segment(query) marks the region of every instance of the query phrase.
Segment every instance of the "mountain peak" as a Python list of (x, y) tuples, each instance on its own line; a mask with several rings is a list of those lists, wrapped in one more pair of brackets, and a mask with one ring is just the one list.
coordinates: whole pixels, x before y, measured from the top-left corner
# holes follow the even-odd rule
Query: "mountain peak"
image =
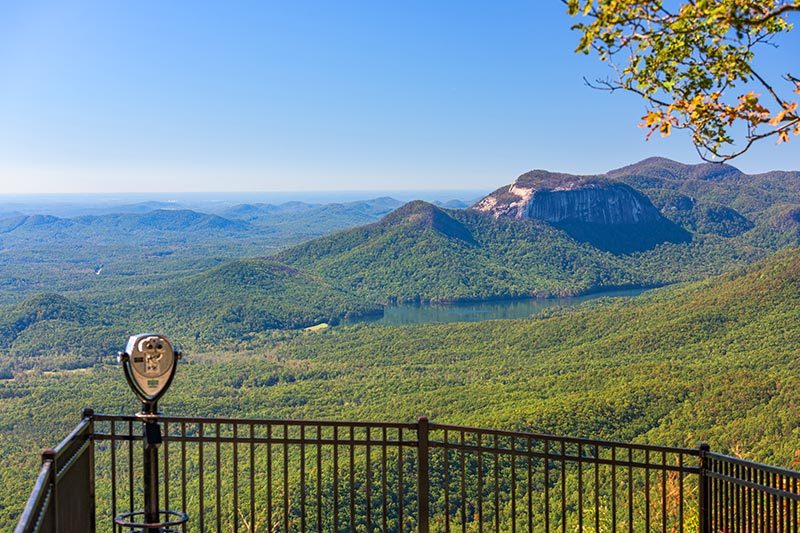
[(648, 197), (630, 186), (603, 176), (581, 176), (537, 170), (533, 170), (518, 177), (513, 183), (494, 192), (475, 204), (472, 209), (476, 211), (491, 214), (494, 218), (533, 219), (545, 222), (565, 231), (576, 240), (590, 243), (599, 248), (617, 253), (625, 253), (649, 249), (662, 242), (685, 242), (691, 238), (686, 231), (664, 218)]
[(403, 205), (384, 217), (379, 224), (386, 225), (408, 224), (419, 229), (429, 228), (451, 238), (455, 238), (472, 244), (474, 240), (468, 228), (452, 217), (443, 209), (433, 204), (420, 200), (414, 200)]
[(658, 179), (715, 181), (738, 179), (746, 176), (738, 168), (722, 163), (712, 163), (686, 164), (662, 157), (650, 157), (633, 164), (609, 171), (606, 176), (616, 179), (626, 178), (632, 176), (639, 176)]

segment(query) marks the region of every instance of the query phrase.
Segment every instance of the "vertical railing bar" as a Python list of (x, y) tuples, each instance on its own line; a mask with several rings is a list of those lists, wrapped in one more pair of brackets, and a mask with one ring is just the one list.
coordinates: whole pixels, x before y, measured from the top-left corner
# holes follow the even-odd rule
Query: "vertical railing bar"
[(449, 496), (450, 490), (449, 463), (449, 437), (448, 430), (444, 428), (443, 437), (444, 445), (442, 450), (444, 465), (444, 508), (445, 528), (445, 532), (449, 533), (451, 529), (450, 522), (450, 500)]
[[(749, 491), (747, 486), (743, 484), (741, 492), (741, 506), (740, 510), (741, 516), (741, 526), (740, 531), (746, 532), (750, 530), (749, 526), (748, 503), (748, 497)], [(748, 469), (747, 465), (742, 465), (740, 469), (740, 479), (747, 482)]]
[[(715, 476), (710, 483), (712, 495), (712, 514), (711, 518), (712, 526), (712, 531), (718, 531), (723, 525), (724, 518), (723, 511), (723, 491), (724, 489), (722, 481)], [(721, 462), (715, 459), (710, 460), (711, 472), (718, 473), (722, 470), (722, 466)]]
[[(766, 517), (767, 513), (765, 510), (765, 497), (763, 491), (759, 490), (756, 496), (756, 503), (758, 503), (760, 520), (759, 523), (761, 531), (766, 531)], [(764, 474), (762, 470), (758, 469), (756, 471), (756, 476), (758, 484), (763, 485), (763, 480)]]
[(134, 507), (134, 478), (133, 455), (133, 421), (128, 421), (128, 435), (130, 438), (128, 441), (128, 470), (129, 492), (129, 511), (133, 513)]
[(322, 426), (317, 424), (316, 429), (317, 438), (316, 451), (316, 467), (317, 471), (316, 476), (316, 516), (317, 532), (322, 533)]
[[(772, 530), (774, 525), (771, 518), (772, 504), (771, 496), (767, 492), (761, 491), (764, 496), (764, 500), (765, 530), (774, 533)], [(769, 485), (769, 473), (767, 472), (761, 471), (761, 484), (765, 487)]]
[(404, 531), (403, 525), (404, 523), (404, 504), (403, 481), (403, 428), (398, 428), (398, 526), (401, 533)]
[(578, 471), (578, 496), (578, 531), (584, 531), (583, 522), (584, 517), (583, 508), (583, 443), (578, 443), (577, 465)]
[(429, 477), (429, 460), (430, 456), (429, 447), (429, 428), (428, 419), (425, 415), (418, 418), (417, 431), (417, 478), (418, 482), (417, 495), (417, 499), (418, 529), (419, 533), (428, 533), (429, 527), (429, 502), (430, 498)]
[[(784, 521), (785, 515), (783, 511), (784, 505), (784, 501), (782, 496), (777, 496), (778, 514), (779, 533), (784, 533)], [(776, 481), (777, 485), (776, 488), (780, 489), (784, 489), (783, 483), (783, 479), (782, 475), (778, 474), (776, 476)]]
[(651, 518), (650, 497), (650, 450), (645, 448), (645, 459), (644, 461), (645, 465), (644, 469), (645, 483), (645, 504), (644, 508), (645, 512), (645, 530), (650, 531)]
[(187, 503), (186, 505), (187, 498), (186, 491), (187, 493), (186, 478), (187, 473), (186, 460), (186, 423), (182, 421), (180, 426), (181, 442), (181, 482), (182, 486), (181, 495), (181, 509), (183, 512), (187, 512)]
[(289, 434), (289, 424), (284, 422), (283, 427), (284, 429), (283, 434), (284, 438), (283, 447), (283, 505), (284, 531), (288, 533), (290, 530), (290, 517), (291, 513), (289, 503), (289, 478), (288, 471), (289, 453), (288, 442), (290, 437)]
[(561, 478), (561, 527), (562, 533), (566, 533), (567, 529), (566, 511), (567, 507), (566, 502), (566, 461), (564, 458), (566, 455), (565, 442), (561, 439), (560, 443), (561, 461), (560, 459)]
[[(789, 502), (781, 495), (780, 500), (781, 531), (781, 533), (784, 533), (789, 530), (790, 526), (787, 521), (789, 513), (786, 512), (786, 507)], [(778, 487), (781, 490), (787, 491), (789, 490), (787, 486), (786, 479), (782, 474), (778, 474)]]
[(617, 515), (616, 470), (617, 465), (616, 450), (617, 449), (616, 445), (611, 445), (611, 523), (612, 533), (616, 533), (617, 529)]
[[(531, 437), (525, 438), (527, 455), (526, 459), (527, 473), (527, 505), (528, 531), (532, 532), (534, 527), (533, 512), (533, 494), (534, 490), (533, 483), (532, 460), (531, 454), (532, 450), (532, 446)], [(545, 463), (545, 469), (546, 467), (546, 461)]]
[[(793, 499), (791, 504), (792, 522), (792, 533), (798, 533), (798, 504), (796, 499)], [(797, 478), (792, 478), (792, 491), (794, 494), (798, 494), (798, 483)]]
[(467, 529), (466, 523), (466, 510), (467, 506), (466, 493), (466, 479), (465, 456), (464, 445), (465, 447), (465, 434), (464, 430), (460, 430), (460, 448), (459, 452), (460, 460), (460, 472), (461, 512), (462, 533), (465, 533)]
[(238, 455), (238, 423), (233, 423), (232, 427), (233, 435), (233, 504), (233, 530), (239, 532), (239, 495), (238, 493), (239, 489), (238, 472), (239, 468)]
[(354, 452), (355, 446), (354, 427), (350, 425), (349, 432), (349, 501), (350, 527), (350, 531), (356, 531), (355, 499), (355, 461)]
[(198, 434), (199, 438), (198, 443), (198, 482), (199, 522), (199, 530), (204, 533), (205, 508), (204, 503), (205, 499), (204, 480), (204, 445), (203, 441), (204, 433), (204, 423), (200, 422), (198, 425)]
[[(713, 491), (716, 496), (717, 494), (717, 502), (714, 513), (717, 521), (712, 526), (712, 531), (717, 531), (725, 527), (725, 491), (726, 487), (724, 482), (721, 479), (714, 477), (714, 487)], [(725, 473), (725, 466), (722, 461), (720, 461), (716, 460), (711, 461), (713, 473)]]
[(365, 487), (366, 507), (366, 530), (371, 532), (372, 528), (372, 480), (371, 457), (371, 449), (370, 445), (371, 435), (371, 430), (370, 426), (365, 427), (366, 435), (365, 453), (366, 457), (365, 469), (366, 483)]
[(477, 438), (478, 470), (477, 504), (478, 506), (478, 523), (479, 527), (478, 531), (482, 533), (483, 529), (483, 454), (481, 450), (482, 444), (482, 437), (481, 433), (477, 433)]
[[(730, 530), (734, 524), (733, 509), (733, 502), (735, 498), (734, 490), (735, 486), (730, 482), (726, 480), (724, 483), (725, 487), (725, 527)], [(724, 470), (725, 475), (729, 477), (732, 476), (733, 472), (732, 464), (726, 461), (725, 463)]]
[[(778, 497), (774, 495), (771, 495), (772, 505), (772, 528), (777, 531), (779, 531), (779, 515), (778, 510), (779, 504)], [(777, 482), (777, 476), (775, 473), (771, 473), (769, 477), (769, 484), (772, 488), (776, 488)]]
[(594, 506), (595, 508), (594, 513), (595, 531), (600, 531), (600, 506), (599, 502), (600, 484), (600, 450), (599, 445), (595, 444), (594, 449), (595, 460), (594, 475)]
[[(771, 493), (765, 492), (766, 525), (766, 529), (772, 533), (776, 533), (773, 531), (774, 527), (774, 523), (772, 519), (772, 515), (773, 503)], [(770, 472), (764, 472), (763, 477), (763, 484), (766, 488), (770, 486)]]
[[(745, 493), (747, 516), (747, 525), (746, 532), (751, 533), (756, 530), (756, 525), (754, 519), (753, 492), (752, 488), (748, 486)], [(745, 478), (750, 484), (753, 480), (753, 472), (752, 468), (748, 466), (745, 470)]]
[(335, 532), (339, 532), (339, 475), (338, 452), (338, 426), (333, 426), (333, 438), (334, 442), (332, 447), (333, 457), (333, 528)]
[[(500, 518), (499, 497), (499, 458), (500, 454), (496, 452), (494, 455), (494, 508), (495, 533), (499, 533)], [(493, 442), (493, 447), (496, 451), (499, 449), (498, 442), (498, 436), (495, 432)]]
[(381, 464), (381, 515), (381, 519), (382, 531), (387, 531), (387, 508), (388, 504), (387, 497), (388, 488), (387, 471), (387, 427), (382, 427)]
[(96, 454), (96, 445), (95, 436), (97, 432), (93, 409), (83, 409), (82, 416), (83, 419), (88, 419), (87, 435), (88, 441), (88, 459), (89, 463), (88, 467), (89, 483), (89, 502), (91, 502), (90, 515), (90, 533), (95, 533), (97, 528), (97, 504), (96, 483), (97, 477)]
[[(116, 421), (111, 419), (110, 429), (111, 441), (110, 445), (111, 461), (111, 490), (112, 520), (117, 514), (117, 479), (116, 472), (117, 468), (116, 457), (116, 452), (117, 442), (115, 438), (116, 436)], [(116, 527), (113, 528), (116, 532)]]
[(169, 498), (169, 424), (166, 420), (164, 424), (163, 454), (164, 482), (164, 509), (170, 509)]
[[(744, 513), (742, 512), (743, 496), (744, 489), (743, 489), (742, 485), (737, 483), (735, 489), (735, 515), (736, 531), (744, 531)], [(743, 466), (736, 464), (734, 467), (735, 478), (740, 480), (743, 479)]]
[[(780, 529), (780, 533), (784, 533), (785, 520), (784, 505), (784, 501), (783, 497), (779, 497), (778, 501), (779, 511), (779, 522), (781, 525)], [(778, 487), (777, 488), (781, 490), (786, 490), (783, 481), (783, 476), (779, 474), (777, 476)]]
[(306, 532), (306, 469), (305, 462), (306, 464), (305, 441), (305, 425), (300, 425), (300, 497), (301, 519), (301, 531)]
[(511, 450), (511, 473), (511, 523), (512, 533), (516, 533), (516, 489), (517, 479), (516, 470), (517, 454), (516, 456), (517, 441), (516, 437), (510, 436), (511, 444), (510, 448)]
[[(773, 529), (774, 525), (771, 514), (772, 514), (772, 497), (770, 493), (765, 492), (765, 500), (766, 530), (774, 533)], [(762, 483), (765, 487), (769, 487), (770, 483), (770, 472), (763, 472), (763, 479)]]
[[(718, 479), (720, 499), (719, 507), (719, 522), (720, 528), (724, 528), (727, 529), (729, 524), (729, 511), (727, 502), (729, 494), (728, 492), (729, 488), (729, 482)], [(728, 462), (718, 461), (715, 472), (721, 472), (724, 476), (727, 472)]]
[(221, 514), (222, 516), (221, 497), (221, 434), (221, 425), (218, 421), (215, 425), (215, 437), (214, 441), (215, 447), (215, 481), (216, 493), (215, 497), (216, 513), (216, 528), (218, 533), (221, 533), (222, 529)]
[(633, 527), (634, 511), (633, 488), (633, 452), (631, 447), (628, 447), (628, 496), (627, 500), (628, 508), (628, 529), (630, 533), (633, 533), (634, 529)]
[[(740, 501), (739, 505), (740, 525), (740, 531), (748, 531), (748, 500), (749, 487), (742, 485), (740, 489)], [(739, 479), (746, 481), (748, 469), (747, 465), (739, 465)]]
[(267, 525), (268, 531), (272, 531), (274, 529), (273, 514), (273, 483), (272, 460), (273, 445), (272, 438), (272, 424), (267, 424), (267, 439), (266, 456), (267, 480), (266, 486), (267, 498)]
[(249, 488), (249, 511), (250, 531), (254, 533), (256, 529), (255, 526), (255, 425), (252, 423), (249, 424)]
[[(712, 478), (705, 474), (702, 479), (703, 484), (706, 488), (705, 497), (707, 500), (707, 509), (705, 514), (701, 514), (701, 524), (707, 525), (706, 529), (701, 531), (704, 533), (712, 533), (716, 525), (715, 520), (717, 493), (718, 495), (715, 484), (715, 478)], [(707, 459), (708, 472), (712, 471), (713, 459)]]
[(683, 533), (684, 529), (684, 483), (685, 479), (684, 470), (684, 456), (683, 452), (679, 452), (678, 457), (678, 465), (679, 469), (678, 474), (678, 504), (679, 526), (679, 533)]
[(544, 457), (544, 515), (545, 531), (550, 532), (550, 476), (549, 478), (551, 464), (550, 463), (549, 455), (550, 441), (547, 439), (543, 439), (545, 459)]
[(661, 511), (662, 533), (667, 533), (667, 461), (667, 455), (665, 451), (661, 452), (662, 457), (661, 496)]
[[(723, 483), (724, 487), (724, 514), (725, 528), (731, 532), (734, 524), (733, 510), (734, 490), (735, 485), (726, 479)], [(732, 464), (726, 461), (725, 462), (723, 468), (723, 474), (729, 477), (732, 476)]]

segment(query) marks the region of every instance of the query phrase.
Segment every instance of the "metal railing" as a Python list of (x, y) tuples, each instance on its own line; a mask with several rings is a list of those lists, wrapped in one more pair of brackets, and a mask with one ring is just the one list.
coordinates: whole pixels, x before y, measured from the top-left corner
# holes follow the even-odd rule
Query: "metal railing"
[(20, 518), (16, 533), (60, 531), (93, 531), (95, 527), (95, 490), (93, 424), (92, 411), (85, 411), (82, 419), (72, 432), (54, 448), (42, 451), (42, 466), (31, 494)]
[[(183, 531), (462, 531), (525, 531), (798, 532), (798, 472), (758, 464), (710, 452), (707, 448), (685, 449), (436, 424), (422, 418), (416, 423), (345, 422), (160, 416), (163, 439), (159, 457), (161, 509), (176, 509), (190, 515)], [(55, 450), (46, 452), (41, 472), (16, 531), (123, 531), (113, 523), (114, 516), (142, 508), (142, 420), (133, 416), (104, 415), (87, 412), (79, 425)]]

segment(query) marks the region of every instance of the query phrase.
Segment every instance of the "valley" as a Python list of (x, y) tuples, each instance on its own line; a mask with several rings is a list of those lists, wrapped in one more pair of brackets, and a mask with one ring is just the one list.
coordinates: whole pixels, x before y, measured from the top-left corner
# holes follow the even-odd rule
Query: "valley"
[[(122, 413), (131, 408), (112, 355), (132, 331), (163, 331), (190, 354), (163, 409), (182, 413), (297, 418), (412, 419), (421, 412), (445, 422), (691, 446), (704, 439), (723, 452), (747, 451), (747, 458), (792, 467), (798, 446), (796, 367), (800, 342), (800, 177), (795, 173), (743, 174), (728, 166), (684, 165), (656, 158), (600, 176), (582, 177), (532, 171), (469, 206), (446, 207), (425, 201), (401, 202), (384, 198), (341, 204), (235, 205), (210, 213), (152, 205), (141, 212), (76, 216), (15, 215), (2, 221), (0, 308), (0, 447), (9, 466), (0, 470), (0, 485), (27, 483), (35, 465), (28, 447), (44, 445), (73, 425), (81, 406)], [(16, 492), (0, 498), (0, 525), (7, 524), (22, 503)]]
[[(713, 450), (736, 453), (744, 458), (795, 467), (800, 427), (800, 383), (794, 370), (800, 359), (800, 251), (792, 248), (747, 268), (699, 282), (652, 290), (634, 298), (600, 299), (569, 309), (553, 307), (530, 319), (392, 327), (361, 324), (311, 333), (289, 331), (242, 349), (222, 342), (216, 349), (188, 354), (162, 407), (165, 412), (234, 416), (411, 421), (421, 413), (438, 422), (589, 436), (693, 447), (700, 441), (709, 442)], [(134, 407), (119, 368), (109, 354), (86, 372), (53, 374), (34, 369), (0, 382), (2, 425), (0, 445), (5, 457), (0, 479), (2, 486), (28, 485), (39, 459), (29, 451), (51, 444), (53, 434), (62, 434), (75, 424), (84, 405), (106, 412), (129, 413)], [(0, 497), (0, 524), (9, 524), (22, 504), (23, 493), (5, 490)], [(124, 342), (122, 333), (110, 341)]]
[(158, 204), (128, 207), (129, 213), (103, 213), (66, 218), (43, 214), (19, 214), (2, 220), (0, 264), (4, 273), (0, 301), (0, 349), (20, 357), (0, 361), (2, 375), (44, 364), (39, 355), (56, 353), (73, 359), (73, 367), (90, 366), (110, 350), (107, 341), (123, 331), (160, 329), (180, 339), (190, 349), (210, 349), (221, 341), (244, 348), (293, 329), (379, 318), (391, 306), (574, 297), (627, 287), (649, 287), (699, 280), (756, 262), (783, 247), (800, 244), (800, 178), (793, 172), (748, 176), (729, 166), (691, 165), (655, 158), (597, 176), (578, 176), (540, 171), (529, 172), (466, 208), (453, 209), (423, 201), (400, 202), (386, 197), (335, 204), (286, 203), (278, 205), (257, 203), (216, 206), (212, 214)]

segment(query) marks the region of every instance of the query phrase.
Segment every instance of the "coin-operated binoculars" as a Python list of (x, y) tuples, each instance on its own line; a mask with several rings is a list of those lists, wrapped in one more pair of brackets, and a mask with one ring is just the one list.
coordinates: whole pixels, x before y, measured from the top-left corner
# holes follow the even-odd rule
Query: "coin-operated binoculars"
[(122, 366), (129, 385), (142, 404), (142, 410), (136, 416), (142, 419), (144, 452), (143, 461), (144, 495), (144, 509), (140, 511), (132, 511), (118, 515), (114, 520), (117, 525), (127, 529), (132, 533), (169, 533), (174, 531), (188, 520), (188, 516), (183, 512), (159, 509), (159, 496), (158, 447), (162, 441), (161, 429), (158, 420), (157, 403), (172, 383), (181, 354), (165, 336), (156, 334), (138, 334), (130, 337), (125, 351), (118, 354), (118, 361)]

